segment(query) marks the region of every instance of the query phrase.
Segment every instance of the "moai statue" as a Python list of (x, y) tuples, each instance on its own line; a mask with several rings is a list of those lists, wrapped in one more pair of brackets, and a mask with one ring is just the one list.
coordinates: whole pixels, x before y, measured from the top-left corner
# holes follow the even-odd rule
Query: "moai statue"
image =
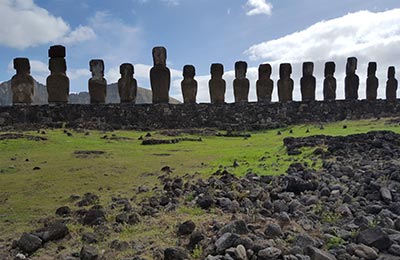
[(13, 76), (11, 80), (11, 85), (13, 101), (13, 105), (24, 104), (31, 104), (33, 100), (34, 90), (34, 80), (30, 73), (30, 64), (29, 59), (25, 58), (15, 58), (13, 62), (14, 68), (16, 71), (16, 75)]
[(66, 50), (64, 46), (59, 45), (55, 45), (50, 47), (48, 54), (50, 59), (49, 62), (49, 69), (51, 73), (46, 82), (48, 95), (48, 100), (49, 104), (63, 104), (68, 103), (70, 84), (69, 80), (66, 74), (67, 67), (65, 58), (66, 54)]
[(90, 103), (93, 104), (105, 104), (106, 100), (107, 90), (107, 82), (105, 78), (104, 77), (104, 64), (103, 60), (91, 60), (89, 64), (90, 66), (90, 70), (92, 73), (92, 78), (88, 80), (90, 81), (88, 83), (89, 87)]
[(137, 82), (135, 78), (134, 80), (134, 66), (129, 63), (125, 63), (120, 66), (120, 71), (121, 77), (118, 81), (118, 89), (121, 103), (135, 103), (137, 94)]
[(377, 92), (379, 84), (379, 81), (377, 77), (376, 78), (377, 63), (375, 62), (369, 62), (368, 67), (368, 76), (366, 86), (367, 84), (366, 90), (366, 94), (367, 100), (376, 100), (377, 98)]
[(257, 92), (257, 96), (258, 102), (271, 102), (274, 82), (271, 80), (272, 68), (270, 64), (261, 64), (258, 70), (259, 74), (259, 78), (256, 83)]
[(356, 75), (357, 65), (357, 58), (353, 57), (349, 57), (347, 61), (346, 69), (345, 86), (345, 99), (348, 100), (357, 100), (358, 98), (359, 81), (359, 77)]
[(303, 76), (301, 79), (300, 83), (301, 87), (302, 101), (315, 101), (316, 80), (316, 79), (313, 75), (314, 66), (313, 62), (304, 62), (303, 65)]
[(292, 101), (293, 99), (293, 95), (294, 83), (292, 79), (290, 77), (292, 72), (292, 68), (290, 63), (285, 63), (280, 65), (280, 78), (278, 81), (278, 91), (279, 101), (281, 102), (285, 102)]
[(211, 78), (209, 82), (209, 87), (211, 103), (218, 104), (225, 103), (226, 81), (222, 78), (224, 73), (224, 68), (222, 64), (212, 64), (211, 67)]
[(169, 99), (170, 81), (171, 78), (170, 71), (166, 66), (167, 52), (165, 47), (154, 47), (152, 52), (154, 65), (150, 72), (150, 78), (153, 98), (152, 99), (154, 104), (157, 103), (169, 103)]
[(235, 102), (248, 102), (248, 100), (250, 84), (249, 80), (246, 78), (247, 68), (248, 66), (246, 62), (242, 61), (239, 61), (235, 63), (235, 79), (233, 83)]
[(185, 65), (183, 69), (183, 76), (184, 78), (181, 83), (181, 88), (184, 101), (184, 103), (192, 103), (192, 104), (196, 103), (197, 89), (198, 91), (198, 84), (196, 80), (194, 79), (195, 75), (195, 67), (192, 65)]
[(335, 77), (334, 76), (336, 66), (334, 62), (329, 62), (325, 63), (325, 68), (324, 73), (325, 75), (323, 92), (324, 98), (324, 100), (335, 100), (336, 98), (336, 94), (337, 82)]
[(388, 79), (386, 85), (386, 99), (389, 101), (396, 101), (397, 97), (398, 82), (396, 78), (395, 77), (395, 67), (392, 66), (388, 68)]

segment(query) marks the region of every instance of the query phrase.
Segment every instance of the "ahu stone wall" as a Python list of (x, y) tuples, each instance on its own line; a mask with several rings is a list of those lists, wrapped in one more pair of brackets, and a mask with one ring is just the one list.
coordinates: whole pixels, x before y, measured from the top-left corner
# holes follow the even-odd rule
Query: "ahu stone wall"
[(21, 130), (53, 127), (58, 128), (62, 127), (94, 129), (102, 130), (131, 129), (146, 130), (167, 129), (204, 128), (213, 128), (239, 130), (250, 130), (269, 129), (293, 124), (306, 123), (322, 123), (338, 121), (349, 119), (369, 119), (383, 117), (395, 117), (400, 115), (400, 100), (390, 102), (386, 100), (339, 100), (334, 101), (287, 102), (263, 103), (203, 104), (153, 104), (143, 105), (121, 104), (96, 104), (88, 105), (66, 104), (36, 106), (28, 105), (23, 105), (4, 107), (0, 107), (0, 130), (17, 129)]

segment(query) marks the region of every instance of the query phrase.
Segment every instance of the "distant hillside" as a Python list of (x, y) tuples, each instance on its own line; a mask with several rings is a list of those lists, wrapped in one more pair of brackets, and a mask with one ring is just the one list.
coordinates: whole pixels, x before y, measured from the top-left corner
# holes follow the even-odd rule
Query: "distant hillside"
[[(8, 106), (12, 104), (11, 81), (0, 83), (0, 106)], [(45, 104), (49, 103), (47, 101), (48, 98), (47, 93), (46, 86), (35, 81), (35, 92), (33, 104), (36, 105)], [(71, 92), (69, 99), (69, 103), (74, 104), (89, 104), (90, 102), (89, 92), (81, 92), (77, 94)], [(108, 85), (106, 103), (120, 103), (117, 83)], [(141, 104), (152, 103), (152, 94), (151, 90), (139, 87), (137, 97), (136, 103)], [(170, 103), (176, 104), (181, 102), (175, 99), (170, 98)]]

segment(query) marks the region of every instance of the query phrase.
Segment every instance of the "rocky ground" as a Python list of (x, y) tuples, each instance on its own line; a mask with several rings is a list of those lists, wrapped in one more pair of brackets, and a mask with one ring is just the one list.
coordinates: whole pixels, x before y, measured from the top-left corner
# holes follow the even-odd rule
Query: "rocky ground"
[[(400, 259), (400, 135), (386, 131), (378, 131), (365, 134), (352, 135), (344, 137), (315, 136), (302, 138), (287, 138), (283, 141), (289, 154), (300, 154), (303, 147), (315, 147), (314, 157), (323, 161), (323, 169), (316, 169), (299, 161), (292, 164), (284, 176), (258, 176), (249, 172), (244, 178), (238, 178), (222, 169), (207, 179), (200, 179), (196, 176), (174, 177), (171, 167), (162, 168), (165, 174), (159, 177), (160, 185), (152, 189), (152, 196), (144, 197), (138, 201), (132, 198), (116, 197), (106, 206), (99, 204), (101, 193), (96, 194), (72, 195), (67, 205), (60, 205), (53, 218), (43, 221), (43, 228), (26, 233), (12, 241), (4, 241), (0, 259), (137, 259), (157, 259), (174, 260), (185, 259), (266, 260), (272, 259), (301, 260)], [(133, 235), (129, 241), (113, 240), (105, 246), (100, 242), (110, 237), (115, 237), (127, 227), (147, 223), (162, 222), (162, 217), (183, 207), (196, 208), (225, 217), (182, 222), (173, 227), (174, 239), (164, 237), (160, 233), (160, 239), (167, 241), (168, 246), (160, 247), (153, 241), (137, 241)], [(91, 232), (73, 232), (68, 228), (72, 223), (93, 228)], [(121, 257), (119, 252), (134, 250), (134, 254)], [(140, 187), (137, 193), (149, 192), (149, 187)], [(44, 256), (35, 254), (39, 248)], [(52, 257), (45, 257), (47, 250)]]

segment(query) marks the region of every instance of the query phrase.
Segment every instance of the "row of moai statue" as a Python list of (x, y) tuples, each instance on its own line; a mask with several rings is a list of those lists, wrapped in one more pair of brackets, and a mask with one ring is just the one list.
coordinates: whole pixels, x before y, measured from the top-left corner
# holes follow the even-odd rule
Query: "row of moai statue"
[[(56, 45), (49, 48), (49, 69), (51, 73), (47, 80), (48, 104), (63, 104), (68, 103), (69, 91), (69, 80), (66, 74), (66, 50), (64, 46)], [(171, 80), (171, 75), (166, 63), (167, 53), (165, 47), (155, 47), (152, 52), (154, 65), (150, 71), (150, 80), (153, 96), (153, 103), (168, 103)], [(25, 58), (16, 58), (13, 63), (17, 73), (11, 80), (14, 104), (31, 104), (34, 93), (34, 81), (30, 74), (30, 67), (29, 60)], [(91, 60), (89, 64), (92, 77), (88, 83), (90, 102), (94, 104), (102, 104), (106, 102), (107, 90), (107, 82), (104, 76), (104, 60)], [(118, 87), (121, 103), (135, 103), (137, 94), (137, 82), (134, 78), (134, 66), (129, 63), (125, 63), (120, 66), (121, 77), (118, 82)], [(224, 68), (222, 64), (211, 64), (211, 78), (209, 82), (209, 87), (211, 103), (225, 103), (226, 83), (223, 78)], [(248, 102), (250, 83), (246, 77), (247, 69), (247, 63), (243, 61), (235, 62), (235, 79), (233, 83), (235, 102)], [(271, 102), (274, 83), (271, 78), (272, 68), (270, 64), (261, 64), (258, 70), (259, 78), (256, 83), (258, 102)], [(279, 102), (293, 101), (294, 82), (291, 78), (292, 70), (291, 63), (282, 63), (279, 70), (278, 91)], [(186, 64), (183, 69), (183, 79), (181, 85), (184, 103), (196, 103), (198, 85), (195, 79), (195, 66)], [(359, 78), (356, 74), (357, 66), (357, 60), (354, 56), (347, 59), (345, 85), (345, 100), (358, 100)], [(316, 79), (313, 75), (314, 67), (313, 62), (304, 62), (303, 67), (303, 76), (300, 80), (302, 101), (315, 101)], [(325, 77), (323, 89), (324, 100), (335, 100), (337, 83), (334, 75), (336, 68), (335, 62), (326, 62), (325, 67)], [(376, 100), (379, 82), (376, 76), (377, 62), (370, 62), (368, 66), (368, 73), (366, 95), (368, 100)], [(395, 67), (389, 67), (386, 91), (386, 99), (392, 101), (397, 99), (396, 95), (398, 83), (395, 77)]]

